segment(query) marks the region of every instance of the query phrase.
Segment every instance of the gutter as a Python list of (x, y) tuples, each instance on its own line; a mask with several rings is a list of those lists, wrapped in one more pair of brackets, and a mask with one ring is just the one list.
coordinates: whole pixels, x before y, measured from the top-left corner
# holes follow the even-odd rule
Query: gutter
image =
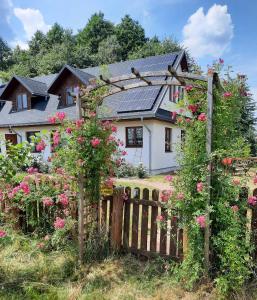
[(149, 134), (149, 167), (148, 165), (149, 169), (149, 175), (151, 175), (152, 167), (152, 133), (150, 129), (143, 121), (144, 121), (143, 117), (141, 117), (141, 120), (142, 124), (147, 130)]

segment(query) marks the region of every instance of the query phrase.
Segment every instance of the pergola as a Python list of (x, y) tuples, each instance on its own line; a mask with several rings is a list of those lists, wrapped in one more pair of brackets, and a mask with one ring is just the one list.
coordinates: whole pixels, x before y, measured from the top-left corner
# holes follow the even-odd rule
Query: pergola
[[(195, 88), (206, 91), (207, 103), (207, 120), (206, 143), (206, 148), (207, 156), (210, 157), (212, 152), (213, 105), (214, 105), (213, 92), (214, 86), (220, 89), (222, 87), (217, 73), (212, 70), (209, 70), (207, 76), (185, 72), (177, 72), (170, 64), (167, 70), (142, 72), (133, 67), (131, 69), (131, 74), (108, 78), (100, 74), (100, 84), (96, 80), (92, 80), (91, 84), (86, 88), (85, 93), (88, 94), (104, 86), (109, 86), (111, 87), (107, 93), (101, 97), (102, 99), (115, 94), (137, 88), (151, 86), (178, 86), (176, 85), (185, 86), (190, 85)], [(211, 200), (211, 161), (209, 161), (209, 173), (207, 178), (208, 192), (208, 196), (206, 202), (206, 220), (208, 225), (205, 228), (205, 266), (206, 274), (208, 274), (210, 263), (209, 253), (210, 251), (210, 228), (209, 224), (210, 214), (209, 208)], [(85, 198), (82, 179), (79, 183), (79, 239), (80, 259), (82, 262), (83, 252), (84, 226), (84, 204)], [(82, 112), (83, 104), (78, 94), (77, 97), (77, 106), (79, 118), (82, 118)], [(207, 83), (207, 88), (206, 88), (199, 84), (199, 81)], [(175, 83), (173, 79), (177, 79)]]

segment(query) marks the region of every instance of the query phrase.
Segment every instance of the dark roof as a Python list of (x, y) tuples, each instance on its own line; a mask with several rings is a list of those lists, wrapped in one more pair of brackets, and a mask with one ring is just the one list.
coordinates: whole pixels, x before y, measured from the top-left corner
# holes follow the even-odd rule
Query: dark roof
[[(108, 76), (113, 76), (126, 75), (131, 73), (131, 67), (135, 67), (138, 71), (150, 71), (167, 70), (168, 65), (173, 65), (176, 69), (185, 52), (174, 53), (134, 60), (107, 65), (108, 74), (105, 73), (102, 67), (92, 67), (84, 69), (78, 69), (68, 66), (64, 66), (58, 74), (52, 74), (44, 76), (39, 76), (32, 79), (14, 76), (14, 78), (22, 83), (36, 95), (41, 96), (35, 98), (32, 104), (32, 109), (23, 111), (15, 112), (12, 111), (11, 102), (7, 101), (0, 111), (0, 127), (5, 127), (10, 125), (17, 126), (48, 124), (48, 120), (49, 116), (53, 115), (58, 111), (63, 111), (67, 113), (68, 118), (72, 119), (76, 119), (76, 107), (74, 106), (63, 108), (59, 107), (59, 101), (57, 96), (50, 94), (48, 98), (42, 97), (47, 95), (46, 91), (51, 89), (63, 70), (69, 70), (86, 84), (93, 78), (97, 77), (101, 74)], [(101, 117), (106, 119), (115, 118), (125, 119), (147, 117), (156, 117), (168, 120), (168, 111), (165, 117), (163, 112), (158, 111), (159, 106), (165, 92), (165, 87), (153, 86), (147, 86), (121, 92), (105, 98), (99, 112)], [(138, 79), (129, 80), (129, 82), (137, 81)], [(0, 86), (0, 97), (3, 89)], [(4, 92), (8, 85), (4, 88)]]

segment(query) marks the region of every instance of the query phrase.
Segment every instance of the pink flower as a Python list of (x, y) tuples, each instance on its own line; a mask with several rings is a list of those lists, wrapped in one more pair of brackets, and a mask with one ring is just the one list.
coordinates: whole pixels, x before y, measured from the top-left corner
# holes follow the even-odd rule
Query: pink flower
[(58, 197), (58, 202), (62, 204), (64, 206), (68, 206), (69, 204), (69, 199), (67, 195), (63, 193), (64, 194), (60, 194)]
[(112, 127), (111, 125), (111, 131), (115, 133), (117, 132), (117, 127), (113, 125)]
[(54, 202), (52, 198), (50, 197), (44, 197), (43, 199), (42, 197), (43, 204), (44, 206), (49, 207), (54, 205)]
[(168, 191), (163, 191), (160, 196), (161, 200), (161, 201), (166, 202), (167, 202), (172, 194), (172, 191), (170, 190), (166, 190)]
[(178, 91), (173, 94), (173, 98), (175, 99), (179, 97), (180, 93)]
[(197, 188), (197, 192), (199, 192), (199, 193), (203, 191), (203, 183), (202, 182), (198, 182), (196, 186)]
[(65, 130), (67, 134), (71, 134), (72, 132), (72, 128), (68, 127), (69, 128), (65, 128), (67, 129)]
[(181, 192), (177, 194), (177, 199), (180, 200), (184, 200), (185, 196), (183, 192)]
[(45, 150), (46, 146), (46, 143), (42, 140), (36, 145), (36, 150), (39, 152), (43, 152), (41, 151)]
[(199, 215), (201, 216), (196, 217), (196, 221), (201, 228), (205, 228), (206, 224), (206, 217), (203, 215)]
[(4, 230), (0, 230), (0, 238), (3, 238), (7, 236), (7, 234)]
[(191, 119), (189, 118), (187, 118), (185, 119), (186, 123), (191, 123)]
[(64, 120), (66, 116), (65, 112), (58, 112), (57, 111), (56, 116), (60, 121), (63, 121)]
[(167, 175), (166, 177), (165, 175), (165, 180), (166, 180), (170, 182), (173, 180), (173, 176), (169, 175)]
[(179, 111), (179, 112), (181, 115), (184, 111), (184, 109), (180, 108)]
[(65, 190), (69, 190), (69, 188), (70, 188), (68, 184), (64, 184), (63, 189)]
[(53, 135), (53, 142), (54, 146), (58, 146), (58, 145), (60, 142), (60, 133), (57, 131), (55, 131)]
[(165, 218), (161, 215), (159, 215), (156, 217), (156, 221), (159, 222), (163, 221), (164, 219)]
[(248, 199), (248, 204), (251, 205), (255, 206), (257, 202), (257, 197), (255, 196), (249, 196)]
[(198, 120), (203, 122), (207, 120), (206, 114), (205, 113), (202, 113), (198, 116)]
[(50, 240), (50, 236), (48, 235), (47, 234), (44, 238), (45, 241), (49, 241)]
[(81, 136), (80, 135), (77, 139), (77, 141), (79, 144), (83, 144), (85, 142), (85, 138)]
[(59, 218), (61, 217), (56, 217), (56, 219), (54, 223), (54, 228), (56, 229), (60, 229), (64, 228), (66, 222), (65, 219)]
[(31, 167), (27, 169), (28, 174), (32, 175), (33, 174), (38, 173), (38, 168)]
[(190, 104), (189, 106), (188, 104), (188, 109), (193, 113), (197, 112), (198, 108), (198, 106), (196, 105)]
[(49, 117), (48, 120), (51, 124), (55, 124), (56, 122), (56, 117), (52, 116), (54, 117)]
[(219, 58), (219, 64), (224, 64), (224, 60), (221, 58)]
[(232, 95), (232, 93), (230, 92), (226, 92), (223, 94), (224, 98), (230, 98)]
[(95, 117), (96, 115), (96, 113), (94, 112), (90, 112), (89, 115), (91, 117)]
[(191, 85), (187, 85), (185, 88), (185, 89), (187, 92), (192, 90), (193, 88), (193, 86)]
[(40, 249), (44, 248), (45, 244), (42, 242), (41, 242), (36, 245), (38, 249)]
[(127, 153), (124, 149), (122, 152), (123, 157), (124, 156), (128, 155), (127, 154)]
[(78, 120), (75, 122), (76, 126), (78, 129), (81, 128), (84, 123), (84, 121), (85, 120), (81, 119), (79, 120)]
[(237, 205), (233, 205), (232, 207), (231, 205), (231, 208), (235, 214), (239, 209)]
[(95, 149), (100, 143), (100, 139), (99, 139), (95, 137), (91, 140), (91, 144)]
[(240, 183), (240, 179), (236, 178), (234, 178), (233, 181), (232, 181), (234, 185), (240, 185), (241, 181)]
[(20, 188), (24, 193), (25, 194), (29, 194), (30, 193), (30, 189), (28, 183), (24, 182), (21, 182), (19, 186)]
[(113, 188), (114, 182), (115, 184), (115, 180), (111, 178), (107, 178), (109, 179), (106, 179), (104, 183), (106, 187), (111, 188)]
[(177, 112), (175, 111), (171, 113), (172, 119), (173, 120), (175, 120), (177, 115)]

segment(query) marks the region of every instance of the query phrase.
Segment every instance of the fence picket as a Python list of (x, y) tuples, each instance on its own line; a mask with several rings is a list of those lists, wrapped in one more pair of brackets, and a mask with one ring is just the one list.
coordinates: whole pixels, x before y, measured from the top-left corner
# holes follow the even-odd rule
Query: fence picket
[(167, 247), (167, 213), (165, 208), (161, 208), (161, 214), (163, 218), (163, 220), (160, 232), (160, 253), (165, 255), (167, 250), (166, 251)]
[[(149, 206), (145, 205), (142, 205), (141, 225), (141, 250), (146, 251), (147, 251), (147, 244), (148, 226), (148, 210)], [(145, 189), (147, 188), (143, 189), (143, 199), (145, 200), (149, 200), (149, 189)]]
[[(133, 249), (138, 249), (138, 232), (139, 214), (139, 204), (135, 203), (133, 203), (133, 208), (132, 233), (132, 245), (131, 245)], [(134, 198), (136, 199), (140, 199), (140, 190), (139, 188), (135, 188), (133, 192), (134, 192)]]
[[(150, 245), (150, 251), (155, 252), (156, 252), (157, 242), (157, 226), (156, 219), (158, 215), (158, 207), (153, 207), (152, 205), (151, 223), (151, 228)], [(159, 199), (159, 191), (154, 189), (152, 192), (152, 200), (154, 201), (158, 201)]]
[(124, 207), (124, 221), (123, 238), (123, 244), (124, 248), (128, 248), (129, 246), (130, 227), (130, 207), (131, 205), (129, 201), (131, 198), (131, 189), (130, 187), (126, 187), (125, 190), (125, 198), (126, 196)]

